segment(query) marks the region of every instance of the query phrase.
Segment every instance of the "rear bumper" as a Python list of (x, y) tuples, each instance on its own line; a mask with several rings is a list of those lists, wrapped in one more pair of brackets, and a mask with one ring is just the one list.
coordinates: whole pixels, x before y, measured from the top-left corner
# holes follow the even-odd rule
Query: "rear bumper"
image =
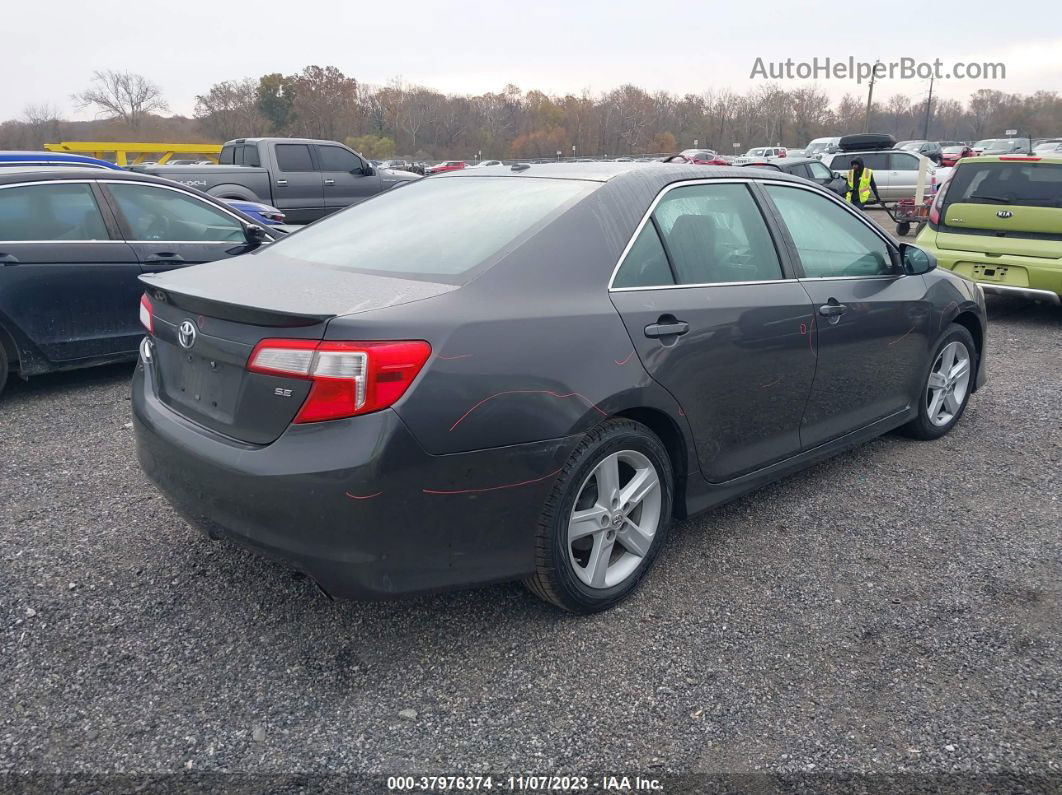
[(1062, 297), (1057, 293), (1045, 290), (1003, 285), (986, 282), (978, 282), (986, 293), (1009, 295), (1022, 298), (1056, 304), (1062, 304)]
[[(988, 256), (982, 252), (938, 248), (935, 244), (936, 233), (927, 227), (915, 242), (936, 257), (939, 266), (955, 272), (979, 284), (988, 293), (1014, 296), (1057, 304), (1062, 301), (1062, 259), (1014, 255)], [(1003, 279), (991, 281), (978, 277), (978, 269), (1007, 269), (1007, 274)]]
[(156, 395), (151, 370), (140, 363), (133, 378), (132, 401), (138, 458), (144, 471), (185, 518), (212, 537), (223, 537), (289, 564), (313, 578), (327, 593), (342, 598), (380, 598), (518, 578), (533, 573), (535, 525), (545, 497), (576, 439), (565, 439), (433, 457), (422, 449), (395, 412), (388, 410), (347, 420), (290, 427), (277, 441), (265, 446), (243, 445), (189, 422), (163, 404)]

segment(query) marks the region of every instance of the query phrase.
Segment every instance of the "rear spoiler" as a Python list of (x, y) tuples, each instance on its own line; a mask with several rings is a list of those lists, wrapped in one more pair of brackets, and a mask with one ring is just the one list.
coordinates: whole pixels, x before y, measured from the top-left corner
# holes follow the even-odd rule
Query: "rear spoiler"
[(295, 327), (316, 325), (335, 318), (336, 314), (306, 314), (228, 303), (185, 292), (180, 292), (171, 288), (162, 288), (153, 283), (155, 274), (144, 274), (139, 277), (152, 301), (170, 305), (194, 315), (198, 315), (247, 324), (270, 327)]

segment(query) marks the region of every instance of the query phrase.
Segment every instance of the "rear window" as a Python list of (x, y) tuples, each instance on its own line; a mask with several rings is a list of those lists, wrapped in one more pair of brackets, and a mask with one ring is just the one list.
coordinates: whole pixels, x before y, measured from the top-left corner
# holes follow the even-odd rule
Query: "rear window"
[(473, 272), (491, 265), (564, 210), (599, 187), (601, 183), (573, 180), (509, 177), (464, 177), (426, 180), (382, 194), (366, 202), (326, 218), (268, 247), (283, 256), (338, 268), (449, 283), (464, 283)]
[(1062, 207), (1062, 164), (1014, 161), (990, 163), (974, 163), (961, 160), (951, 180), (946, 198), (948, 204), (966, 203), (1055, 207)]

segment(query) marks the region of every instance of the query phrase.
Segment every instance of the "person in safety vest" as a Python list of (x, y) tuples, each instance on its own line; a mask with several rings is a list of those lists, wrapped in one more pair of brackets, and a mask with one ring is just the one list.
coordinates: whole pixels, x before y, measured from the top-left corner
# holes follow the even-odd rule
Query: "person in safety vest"
[(866, 168), (862, 158), (856, 157), (851, 160), (850, 167), (847, 177), (847, 190), (845, 199), (856, 206), (861, 208), (868, 203), (872, 192), (878, 203), (882, 202), (873, 175), (872, 169)]

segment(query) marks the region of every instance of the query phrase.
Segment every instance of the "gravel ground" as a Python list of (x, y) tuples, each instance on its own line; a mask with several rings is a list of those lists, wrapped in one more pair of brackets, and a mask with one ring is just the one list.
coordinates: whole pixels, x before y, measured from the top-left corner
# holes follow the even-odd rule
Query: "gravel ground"
[(566, 617), (512, 584), (395, 603), (332, 603), (283, 567), (195, 534), (141, 476), (134, 459), (126, 366), (48, 376), (9, 386), (0, 409), (0, 772), (236, 771), (247, 772), (592, 772), (1017, 772), (1059, 786), (1062, 708), (1060, 639), (1062, 404), (1062, 310), (991, 297), (990, 379), (952, 435), (932, 444), (890, 435), (679, 526), (640, 591), (622, 607), (592, 618)]

